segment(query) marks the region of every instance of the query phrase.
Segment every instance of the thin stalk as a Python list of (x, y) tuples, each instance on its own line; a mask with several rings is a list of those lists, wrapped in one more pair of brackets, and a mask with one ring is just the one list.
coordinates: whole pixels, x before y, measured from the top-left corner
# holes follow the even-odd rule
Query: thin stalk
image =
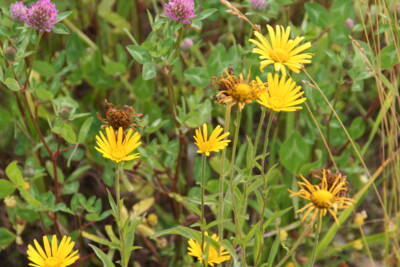
[(265, 171), (265, 159), (268, 146), (269, 142), (269, 134), (272, 124), (272, 122), (275, 116), (275, 114), (276, 113), (272, 112), (271, 113), (268, 120), (266, 132), (265, 138), (263, 146), (262, 155), (262, 172), (264, 175)]
[(123, 229), (124, 223), (122, 216), (122, 212), (123, 202), (121, 199), (120, 188), (120, 184), (122, 177), (122, 164), (118, 162), (116, 169), (116, 174), (115, 189), (116, 193), (117, 213), (117, 224), (119, 235), (120, 248), (121, 264), (122, 267), (127, 267), (128, 265), (129, 257), (127, 261), (127, 258), (125, 254), (125, 242), (124, 233)]
[(376, 266), (371, 251), (369, 247), (368, 242), (366, 239), (365, 233), (364, 232), (361, 225), (360, 227), (359, 225), (359, 230), (361, 234), (362, 240), (365, 247), (366, 251), (371, 263), (374, 267)]
[(314, 265), (316, 259), (317, 251), (317, 249), (319, 241), (320, 231), (318, 230), (315, 237), (315, 240), (312, 253), (311, 260), (309, 264), (306, 265), (309, 267), (315, 266)]
[[(239, 239), (241, 239), (242, 233), (242, 229), (240, 229), (239, 220), (239, 215), (235, 205), (234, 180), (234, 168), (236, 157), (236, 153), (238, 140), (239, 130), (240, 132), (241, 117), (242, 113), (239, 107), (237, 107), (236, 121), (235, 126), (235, 131), (233, 145), (232, 150), (230, 172), (230, 181), (229, 185), (231, 197), (231, 201), (232, 209), (234, 214), (236, 229), (236, 234), (239, 235)], [(245, 259), (245, 248), (244, 250), (242, 246), (242, 251), (241, 255), (242, 259), (242, 265), (243, 263), (245, 267), (246, 266)]]
[[(202, 161), (201, 178), (201, 253), (202, 257), (206, 256), (205, 255), (204, 250), (205, 235), (205, 231), (204, 229), (206, 225), (205, 216), (205, 205), (204, 201), (205, 193), (205, 169), (206, 157), (203, 153), (202, 157)], [(203, 257), (202, 265), (205, 267), (207, 266), (207, 261)]]
[[(221, 167), (221, 175), (219, 182), (219, 194), (218, 215), (217, 219), (218, 223), (218, 235), (222, 240), (223, 238), (224, 232), (223, 228), (224, 208), (224, 197), (225, 173), (226, 148), (222, 152), (222, 157), (221, 155), (222, 160)], [(227, 132), (229, 131), (230, 123), (231, 109), (232, 105), (228, 104), (226, 107), (224, 131)]]
[(259, 141), (261, 134), (261, 130), (264, 123), (265, 118), (266, 114), (266, 108), (262, 107), (261, 108), (261, 114), (258, 126), (256, 133), (256, 136), (254, 146), (254, 155), (257, 155), (257, 149)]
[[(262, 236), (263, 234), (263, 227), (265, 218), (264, 217), (264, 212), (266, 205), (266, 197), (263, 196), (263, 194), (266, 190), (266, 186), (267, 186), (266, 182), (265, 171), (265, 160), (264, 156), (262, 158), (262, 171), (261, 169), (263, 182), (261, 189), (262, 203), (262, 207), (260, 211), (260, 232)], [(270, 130), (271, 130), (272, 121), (275, 114), (271, 112), (267, 123), (267, 127), (266, 132), (264, 138), (264, 142), (262, 155), (264, 155), (265, 155), (268, 146)], [(261, 259), (264, 243), (264, 239), (263, 235), (260, 239), (259, 250), (256, 257), (255, 263), (256, 267)], [(262, 109), (265, 110), (265, 108)]]
[(277, 267), (278, 267), (282, 266), (291, 255), (292, 255), (299, 245), (301, 245), (302, 242), (309, 233), (311, 232), (312, 228), (312, 224), (310, 224), (307, 228), (300, 236), (293, 245), (292, 247), (289, 251), (276, 266)]

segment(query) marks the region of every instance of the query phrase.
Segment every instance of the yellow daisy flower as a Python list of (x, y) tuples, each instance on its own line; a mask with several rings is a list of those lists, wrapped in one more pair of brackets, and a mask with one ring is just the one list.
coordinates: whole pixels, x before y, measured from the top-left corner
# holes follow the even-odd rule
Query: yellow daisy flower
[(298, 213), (304, 212), (301, 221), (304, 221), (309, 215), (313, 224), (317, 216), (319, 217), (319, 224), (321, 227), (322, 218), (328, 212), (332, 215), (337, 223), (337, 218), (336, 214), (338, 209), (344, 209), (352, 205), (354, 201), (353, 199), (343, 196), (343, 192), (348, 192), (346, 177), (340, 175), (336, 176), (336, 179), (328, 182), (327, 177), (327, 170), (323, 169), (322, 174), (321, 183), (317, 185), (313, 185), (305, 178), (301, 175), (302, 182), (297, 182), (301, 189), (297, 192), (289, 191), (291, 193), (291, 197), (297, 196), (310, 201), (311, 202), (295, 212)]
[[(303, 108), (299, 106), (296, 106), (306, 101), (306, 97), (302, 97), (305, 92), (301, 90), (301, 86), (296, 86), (296, 83), (290, 78), (286, 79), (285, 75), (280, 78), (278, 74), (273, 74), (269, 73), (267, 78), (268, 82), (268, 88), (262, 92), (259, 97), (258, 102), (260, 104), (275, 111), (285, 111), (289, 112), (299, 110)], [(263, 82), (257, 77), (260, 84)]]
[[(207, 262), (210, 266), (214, 266), (214, 264), (219, 264), (226, 261), (230, 260), (231, 256), (229, 254), (222, 245), (218, 249), (209, 244), (208, 247), (208, 253)], [(199, 262), (202, 263), (203, 261), (203, 256), (205, 257), (207, 255), (203, 255), (203, 252), (206, 248), (207, 246), (205, 243), (203, 249), (201, 249), (201, 245), (197, 241), (190, 239), (188, 242), (189, 246), (188, 251), (188, 255), (196, 257)], [(210, 237), (214, 240), (218, 242), (219, 241), (219, 237), (215, 234), (214, 234)], [(207, 232), (206, 235), (208, 235)]]
[(195, 139), (195, 144), (197, 145), (198, 149), (198, 153), (207, 155), (208, 157), (210, 154), (210, 152), (218, 152), (218, 151), (223, 149), (227, 146), (230, 141), (231, 140), (225, 139), (227, 140), (222, 140), (225, 138), (229, 135), (229, 132), (227, 132), (223, 133), (223, 129), (222, 127), (218, 125), (212, 132), (209, 138), (208, 137), (208, 132), (207, 125), (203, 123), (202, 130), (200, 126), (197, 130), (196, 128), (194, 139)]
[(242, 111), (246, 103), (250, 103), (257, 99), (263, 88), (259, 83), (254, 80), (250, 81), (250, 74), (248, 74), (247, 79), (244, 78), (242, 73), (238, 76), (234, 75), (232, 70), (228, 70), (220, 78), (217, 83), (219, 91), (216, 96), (219, 104), (228, 103), (237, 104)]
[(30, 261), (29, 266), (38, 267), (64, 267), (69, 266), (76, 262), (79, 259), (78, 250), (72, 251), (75, 244), (71, 239), (71, 237), (63, 236), (63, 237), (59, 245), (56, 235), (53, 235), (52, 238), (51, 245), (47, 237), (48, 236), (43, 236), (43, 240), (44, 250), (35, 238), (34, 242), (35, 248), (31, 245), (28, 245), (28, 251), (27, 249), (28, 258)]
[(298, 37), (293, 40), (289, 40), (290, 30), (288, 26), (285, 31), (284, 26), (276, 25), (275, 30), (269, 25), (267, 25), (270, 41), (265, 38), (260, 32), (256, 31), (254, 33), (258, 40), (250, 39), (249, 41), (258, 46), (252, 50), (253, 53), (260, 54), (259, 59), (261, 60), (260, 65), (261, 72), (267, 65), (273, 64), (276, 71), (282, 71), (283, 74), (286, 74), (286, 67), (298, 74), (303, 65), (311, 63), (312, 53), (300, 53), (312, 46), (311, 43), (308, 42), (298, 46), (305, 37)]
[(138, 132), (133, 133), (133, 129), (129, 129), (125, 135), (122, 127), (119, 128), (116, 134), (114, 130), (111, 126), (106, 128), (106, 137), (101, 131), (99, 132), (100, 136), (96, 136), (97, 145), (96, 150), (102, 153), (103, 157), (110, 159), (118, 163), (122, 161), (129, 161), (135, 159), (139, 157), (139, 153), (131, 154), (135, 149), (141, 145), (140, 139), (141, 137)]

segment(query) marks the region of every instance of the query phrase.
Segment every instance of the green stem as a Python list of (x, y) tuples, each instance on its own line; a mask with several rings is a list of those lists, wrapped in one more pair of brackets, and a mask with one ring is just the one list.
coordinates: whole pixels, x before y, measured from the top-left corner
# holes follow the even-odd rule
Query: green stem
[(123, 229), (124, 223), (122, 216), (123, 201), (121, 199), (120, 187), (120, 183), (122, 178), (122, 165), (123, 164), (119, 163), (117, 164), (116, 173), (115, 189), (116, 193), (117, 213), (117, 225), (119, 234), (121, 263), (120, 261), (120, 263), (122, 267), (127, 267), (129, 258), (125, 254), (125, 242), (124, 233)]
[(258, 127), (256, 132), (256, 136), (254, 146), (254, 155), (257, 155), (257, 149), (259, 141), (261, 134), (262, 125), (263, 125), (265, 119), (266, 113), (266, 108), (262, 107), (262, 111), (259, 122)]
[(266, 133), (263, 147), (262, 154), (262, 172), (264, 175), (265, 171), (265, 165), (266, 159), (265, 161), (269, 140), (269, 134), (272, 124), (273, 118), (275, 117), (275, 113), (271, 112), (267, 125)]
[[(224, 231), (223, 223), (224, 213), (224, 197), (225, 173), (226, 148), (222, 151), (221, 176), (219, 182), (219, 202), (218, 209), (219, 207), (217, 220), (218, 222), (218, 236), (222, 239), (223, 239)], [(230, 123), (231, 108), (232, 106), (228, 104), (226, 107), (224, 131), (227, 132), (229, 131)]]
[(201, 250), (201, 254), (203, 258), (202, 265), (206, 267), (207, 265), (207, 260), (203, 257), (205, 257), (204, 249), (205, 241), (205, 231), (204, 229), (206, 225), (205, 214), (204, 208), (205, 208), (204, 200), (205, 194), (205, 169), (206, 157), (203, 153), (202, 157), (202, 161), (201, 178)]
[(292, 247), (287, 254), (283, 257), (281, 261), (276, 265), (274, 266), (278, 267), (282, 266), (286, 261), (294, 252), (297, 248), (302, 242), (305, 238), (311, 231), (312, 229), (312, 225), (309, 225), (307, 228), (300, 236), (295, 242)]
[(320, 231), (318, 230), (315, 237), (315, 240), (313, 249), (310, 263), (306, 265), (309, 267), (315, 266), (314, 265), (316, 259), (317, 251), (317, 249), (319, 241)]
[[(262, 196), (266, 190), (266, 180), (267, 180), (265, 176), (265, 154), (268, 147), (270, 128), (271, 130), (272, 121), (275, 113), (271, 113), (268, 120), (267, 125), (266, 133), (265, 134), (264, 139), (262, 162), (262, 170), (261, 170), (263, 182), (261, 189), (262, 203), (262, 207), (260, 211), (260, 228), (259, 232), (263, 235), (263, 227), (265, 218), (264, 217), (264, 212), (266, 205), (266, 196)], [(256, 266), (258, 266), (258, 264), (261, 259), (264, 243), (264, 239), (262, 235), (260, 238), (259, 250), (257, 253), (255, 263), (256, 261)], [(263, 111), (265, 110), (264, 108)]]
[[(239, 107), (237, 107), (236, 121), (235, 126), (235, 131), (233, 145), (232, 149), (232, 153), (230, 165), (230, 181), (229, 185), (231, 197), (231, 201), (232, 209), (234, 214), (236, 229), (236, 233), (240, 241), (242, 234), (242, 228), (241, 230), (238, 221), (239, 223), (239, 215), (235, 204), (234, 181), (234, 168), (236, 157), (236, 150), (238, 141), (239, 129), (240, 131), (241, 117), (242, 113)], [(243, 247), (242, 248), (242, 264), (245, 264), (245, 253)], [(237, 239), (236, 242), (238, 241)]]

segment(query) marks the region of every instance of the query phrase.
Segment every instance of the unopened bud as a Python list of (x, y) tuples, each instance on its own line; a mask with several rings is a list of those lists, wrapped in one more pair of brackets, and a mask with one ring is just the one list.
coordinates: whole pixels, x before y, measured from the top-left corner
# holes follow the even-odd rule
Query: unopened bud
[(251, 0), (251, 4), (253, 8), (259, 10), (263, 10), (267, 7), (267, 3), (266, 0)]
[(11, 61), (15, 60), (17, 50), (15, 50), (17, 49), (11, 46), (9, 46), (5, 48), (4, 53), (4, 58), (9, 61)]
[(354, 249), (358, 250), (362, 250), (363, 248), (363, 244), (361, 240), (359, 239), (357, 240), (355, 240), (353, 244)]
[(288, 235), (287, 231), (283, 230), (280, 230), (279, 233), (279, 237), (281, 242), (283, 242), (287, 240)]
[(147, 218), (147, 222), (150, 226), (154, 226), (158, 224), (158, 218), (156, 214), (152, 213), (150, 214), (149, 214)]
[(354, 23), (353, 19), (349, 18), (347, 18), (345, 22), (346, 25), (350, 30), (353, 29), (354, 25)]
[(361, 212), (356, 213), (355, 217), (354, 218), (354, 223), (359, 227), (361, 227), (365, 222), (366, 217), (367, 219), (367, 214), (365, 210), (364, 210)]
[(25, 181), (23, 185), (23, 189), (28, 190), (30, 189), (30, 183), (26, 181)]
[(6, 207), (10, 208), (14, 208), (15, 207), (17, 203), (14, 196), (9, 196), (4, 198), (4, 202), (6, 206)]
[(181, 48), (184, 50), (189, 50), (193, 45), (193, 40), (190, 38), (186, 38), (182, 41), (181, 46)]

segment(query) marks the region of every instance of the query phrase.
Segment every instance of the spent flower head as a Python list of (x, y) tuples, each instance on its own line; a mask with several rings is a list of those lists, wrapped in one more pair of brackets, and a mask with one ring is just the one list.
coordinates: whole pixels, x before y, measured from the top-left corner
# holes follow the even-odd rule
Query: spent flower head
[[(208, 245), (208, 254), (207, 261), (208, 265), (212, 266), (217, 265), (223, 262), (230, 260), (231, 256), (229, 254), (221, 244), (219, 248), (219, 249), (214, 247), (212, 244), (209, 244), (204, 243), (203, 249), (202, 250), (201, 246), (198, 241), (191, 239), (188, 242), (189, 247), (188, 248), (188, 255), (196, 257), (199, 262), (202, 263), (204, 258), (205, 258), (204, 252), (207, 246)], [(219, 237), (215, 234), (214, 234), (210, 237), (217, 242), (219, 242)], [(207, 231), (205, 235), (208, 235)]]
[(23, 2), (22, 1), (18, 1), (16, 2), (10, 6), (10, 15), (13, 20), (24, 22), (26, 19), (27, 12), (27, 8)]
[(164, 11), (166, 16), (175, 21), (182, 22), (182, 23), (191, 24), (191, 19), (195, 17), (196, 17), (194, 7), (194, 1), (192, 0), (171, 0), (166, 4), (164, 6)]
[(133, 133), (133, 129), (129, 129), (125, 135), (122, 127), (119, 127), (117, 134), (111, 126), (110, 126), (106, 128), (106, 137), (101, 130), (97, 136), (96, 135), (97, 146), (94, 148), (98, 151), (106, 158), (118, 163), (122, 161), (129, 161), (137, 158), (141, 155), (138, 153), (131, 153), (142, 144), (140, 140), (141, 136), (138, 132)]
[(241, 110), (243, 109), (246, 103), (250, 103), (255, 100), (257, 100), (263, 90), (265, 89), (263, 84), (250, 79), (250, 72), (245, 79), (242, 73), (238, 75), (233, 74), (233, 69), (228, 69), (216, 82), (219, 91), (216, 96), (219, 104), (226, 103), (231, 103), (234, 105), (238, 105)]
[(322, 223), (322, 217), (326, 215), (329, 212), (337, 223), (337, 210), (349, 207), (353, 204), (354, 200), (350, 198), (341, 196), (341, 192), (348, 192), (346, 176), (336, 176), (337, 179), (333, 180), (331, 184), (327, 181), (327, 170), (322, 170), (322, 175), (320, 184), (316, 185), (311, 184), (305, 177), (301, 176), (302, 181), (297, 182), (300, 188), (299, 192), (288, 191), (291, 193), (291, 197), (296, 196), (308, 200), (310, 202), (295, 212), (298, 213), (304, 213), (300, 221), (304, 221), (310, 215), (312, 224), (318, 216), (319, 220), (319, 229), (321, 229)]
[(25, 22), (33, 28), (38, 30), (42, 32), (47, 31), (45, 32), (50, 32), (53, 28), (57, 21), (58, 11), (54, 3), (49, 0), (39, 0), (31, 5), (28, 9)]
[(144, 115), (140, 113), (137, 113), (133, 107), (126, 105), (122, 108), (119, 108), (106, 100), (105, 99), (105, 104), (107, 108), (104, 119), (98, 112), (97, 115), (98, 117), (103, 124), (101, 128), (105, 128), (111, 125), (115, 129), (121, 127), (125, 130), (130, 128), (134, 128), (139, 126), (136, 120)]
[(269, 40), (263, 36), (260, 32), (256, 31), (254, 33), (257, 39), (250, 39), (249, 41), (258, 46), (251, 51), (254, 53), (259, 54), (260, 64), (260, 69), (262, 72), (267, 65), (273, 64), (276, 71), (281, 71), (284, 75), (286, 72), (286, 68), (288, 68), (294, 72), (299, 73), (304, 64), (308, 64), (311, 63), (312, 54), (308, 53), (301, 53), (312, 45), (310, 42), (305, 43), (299, 46), (298, 45), (303, 41), (304, 37), (297, 37), (293, 40), (289, 40), (290, 34), (290, 26), (285, 30), (283, 26), (276, 26), (275, 30), (269, 25), (267, 25), (269, 36)]
[[(302, 91), (301, 86), (297, 86), (295, 82), (290, 78), (286, 79), (285, 74), (281, 77), (277, 74), (273, 75), (269, 72), (267, 78), (268, 84), (267, 90), (263, 90), (258, 99), (258, 103), (270, 109), (278, 112), (283, 111), (289, 112), (299, 110), (303, 108), (298, 105), (306, 101), (306, 97), (303, 97), (304, 92)], [(264, 84), (261, 80), (257, 77), (259, 84)]]
[(223, 128), (218, 125), (212, 132), (208, 139), (208, 133), (207, 124), (203, 124), (202, 128), (200, 127), (196, 129), (194, 139), (195, 139), (195, 143), (198, 148), (198, 153), (208, 156), (210, 155), (210, 152), (217, 152), (225, 148), (229, 144), (230, 140), (225, 138), (230, 134), (227, 132), (223, 133)]
[(30, 262), (28, 266), (39, 267), (64, 267), (69, 266), (73, 264), (79, 259), (78, 250), (73, 251), (75, 243), (71, 241), (71, 237), (64, 236), (59, 244), (56, 235), (52, 235), (51, 244), (46, 236), (43, 236), (43, 249), (35, 238), (34, 243), (35, 247), (28, 245), (27, 255)]

